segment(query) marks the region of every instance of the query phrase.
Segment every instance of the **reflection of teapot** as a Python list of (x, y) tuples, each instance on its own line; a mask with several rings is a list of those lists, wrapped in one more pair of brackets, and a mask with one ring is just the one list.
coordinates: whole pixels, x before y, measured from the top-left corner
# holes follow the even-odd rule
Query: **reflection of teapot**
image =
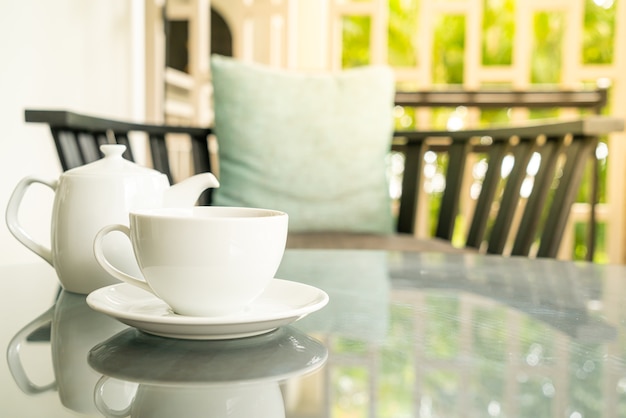
[[(220, 186), (215, 177), (210, 173), (199, 174), (170, 187), (167, 177), (158, 171), (140, 166), (122, 158), (125, 146), (112, 144), (100, 146), (105, 158), (89, 164), (69, 170), (61, 175), (58, 181), (49, 181), (27, 176), (17, 185), (9, 201), (6, 212), (6, 220), (10, 231), (19, 241), (52, 265), (65, 289), (73, 292), (86, 294), (98, 288), (118, 282), (97, 264), (92, 251), (94, 237), (99, 230), (106, 225), (118, 223), (127, 224), (129, 210), (141, 208), (193, 206), (202, 192), (207, 188)], [(55, 191), (51, 230), (51, 249), (34, 241), (18, 222), (18, 209), (28, 187), (34, 183), (46, 185)], [(106, 256), (115, 265), (124, 271), (140, 274), (129, 241), (113, 234), (104, 243)]]
[[(10, 372), (19, 388), (27, 394), (35, 394), (57, 389), (62, 405), (74, 411), (84, 413), (97, 413), (93, 402), (93, 390), (101, 375), (90, 368), (87, 362), (88, 351), (95, 345), (126, 328), (123, 324), (108, 316), (94, 311), (87, 305), (85, 296), (62, 290), (54, 306), (21, 329), (12, 339), (7, 350), (7, 360)], [(20, 358), (20, 349), (25, 343), (29, 335), (44, 325), (51, 325), (51, 351), (55, 382), (44, 386), (39, 386), (33, 383), (27, 374)], [(117, 398), (126, 399), (130, 397), (117, 394)]]
[[(324, 365), (328, 356), (328, 351), (322, 343), (292, 327), (282, 327), (274, 331), (258, 336), (229, 340), (184, 340), (168, 339), (146, 334), (132, 328), (124, 331), (97, 345), (89, 352), (88, 361), (91, 367), (104, 375), (95, 387), (94, 397), (97, 409), (107, 417), (169, 417), (176, 416), (197, 417), (201, 416), (256, 417), (280, 418), (285, 416), (284, 403), (279, 384), (314, 372)], [(138, 384), (133, 400), (120, 409), (109, 406), (108, 393), (115, 393), (130, 383)]]

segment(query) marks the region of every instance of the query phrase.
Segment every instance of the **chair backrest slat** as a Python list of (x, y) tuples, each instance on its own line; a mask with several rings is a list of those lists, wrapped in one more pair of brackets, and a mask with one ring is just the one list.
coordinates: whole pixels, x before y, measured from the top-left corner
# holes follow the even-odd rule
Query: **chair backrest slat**
[(490, 149), (487, 158), (487, 169), (475, 207), (466, 242), (466, 247), (480, 248), (484, 239), (488, 221), (490, 218), (491, 209), (501, 178), (501, 172), (503, 161), (509, 149), (509, 145), (508, 141), (496, 142), (489, 146)]
[(107, 143), (106, 136), (98, 132), (77, 132), (77, 141), (81, 153), (82, 159), (86, 164), (102, 158), (102, 156), (99, 149), (100, 145)]
[(134, 161), (134, 157), (131, 145), (128, 136), (128, 132), (113, 132), (116, 144), (126, 145), (126, 149), (124, 153), (123, 152), (123, 157), (131, 161)]
[[(191, 137), (192, 153), (194, 169), (194, 175), (203, 172), (211, 172), (212, 170), (211, 156), (208, 142), (207, 141), (206, 135), (192, 135)], [(203, 192), (199, 199), (199, 205), (209, 205), (212, 201), (213, 189), (209, 188)]]
[(63, 171), (65, 171), (84, 164), (83, 157), (77, 141), (76, 134), (74, 131), (63, 129), (52, 128), (51, 130), (57, 150), (58, 155)]
[(535, 143), (533, 139), (524, 139), (513, 148), (514, 165), (506, 181), (493, 227), (490, 234), (488, 242), (487, 253), (496, 254), (502, 254), (504, 251), (521, 196), (520, 191), (523, 182), (526, 177), (526, 172), (528, 164), (535, 149)]
[[(46, 123), (50, 127), (55, 143), (59, 160), (64, 171), (93, 161), (102, 157), (99, 149), (100, 145), (112, 142), (125, 145), (127, 149), (123, 156), (133, 162), (134, 156), (129, 137), (132, 132), (147, 134), (154, 168), (167, 175), (171, 183), (174, 179), (170, 164), (166, 137), (170, 134), (185, 135), (191, 140), (193, 155), (193, 174), (211, 171), (211, 162), (208, 149), (208, 142), (209, 136), (212, 132), (211, 128), (170, 125), (160, 125), (136, 123), (96, 117), (60, 110), (42, 110), (26, 109), (25, 114), (25, 122)], [(209, 203), (210, 192), (204, 198), (205, 203)]]
[(169, 157), (167, 145), (164, 135), (150, 134), (149, 139), (153, 167), (167, 176), (171, 185), (174, 181), (169, 162)]
[(522, 256), (529, 256), (533, 242), (535, 242), (537, 233), (544, 211), (546, 201), (552, 185), (552, 180), (555, 176), (557, 167), (558, 160), (563, 148), (563, 137), (552, 137), (547, 139), (538, 151), (540, 155), (540, 164), (533, 183), (532, 191), (527, 200), (524, 212), (521, 219), (516, 237), (512, 248), (511, 255)]
[(448, 167), (446, 177), (446, 184), (442, 198), (438, 221), (435, 236), (442, 239), (451, 240), (453, 235), (457, 216), (459, 209), (459, 205), (466, 163), (468, 154), (471, 148), (469, 141), (455, 141), (449, 146), (448, 155)]
[(552, 203), (545, 222), (545, 226), (542, 233), (539, 248), (537, 254), (538, 257), (555, 257), (558, 252), (560, 240), (565, 230), (571, 205), (574, 203), (580, 182), (583, 175), (585, 165), (594, 151), (598, 141), (597, 137), (575, 136), (572, 142), (566, 152), (566, 161), (563, 169), (563, 173), (559, 180), (559, 184), (555, 192)]
[(398, 213), (398, 232), (407, 233), (414, 231), (416, 219), (416, 213), (418, 205), (419, 194), (419, 190), (421, 182), (421, 174), (423, 170), (424, 155), (426, 148), (425, 140), (421, 139), (420, 141), (416, 141), (408, 145), (394, 148), (405, 155), (404, 168), (404, 172), (402, 180), (402, 201)]

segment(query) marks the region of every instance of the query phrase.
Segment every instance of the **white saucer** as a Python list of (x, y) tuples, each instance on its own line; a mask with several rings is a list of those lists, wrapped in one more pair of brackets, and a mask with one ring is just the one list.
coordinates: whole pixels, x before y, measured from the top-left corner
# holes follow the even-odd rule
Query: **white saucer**
[(315, 287), (297, 282), (278, 279), (273, 279), (262, 295), (258, 298), (243, 312), (227, 316), (211, 317), (194, 317), (175, 314), (167, 304), (152, 294), (129, 284), (123, 283), (104, 287), (94, 291), (88, 295), (87, 302), (91, 308), (115, 318), (121, 322), (148, 333), (165, 337), (185, 339), (232, 339), (262, 334), (300, 319), (312, 312), (319, 310), (328, 303), (329, 297), (325, 292)]

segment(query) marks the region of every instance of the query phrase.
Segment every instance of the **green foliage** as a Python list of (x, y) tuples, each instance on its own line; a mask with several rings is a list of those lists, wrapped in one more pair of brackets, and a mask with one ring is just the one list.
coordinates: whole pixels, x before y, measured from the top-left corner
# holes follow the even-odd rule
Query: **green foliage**
[[(587, 239), (589, 231), (588, 224), (587, 222), (576, 222), (574, 228), (573, 259), (576, 260), (585, 260), (587, 253)], [(596, 226), (595, 249), (593, 262), (601, 264), (605, 264), (609, 262), (606, 243), (607, 241), (607, 226), (606, 222), (598, 222)]]
[(530, 317), (522, 318), (520, 332), (521, 342), (520, 347), (524, 357), (517, 360), (528, 363), (529, 355), (537, 356), (537, 364), (548, 366), (553, 365), (552, 361), (555, 357), (555, 343), (552, 332), (547, 324)]
[[(482, 53), (484, 65), (512, 65), (513, 41), (515, 34), (515, 14), (516, 0), (484, 0)], [(533, 83), (559, 83), (561, 68), (561, 48), (564, 30), (564, 18), (561, 13), (543, 12), (536, 14), (534, 20), (534, 48), (532, 56), (531, 77)], [(433, 76), (434, 83), (457, 84), (463, 83), (463, 53), (465, 45), (465, 17), (460, 15), (445, 15), (438, 18), (434, 39)], [(613, 62), (614, 48), (616, 4), (614, 0), (586, 0), (583, 27), (582, 60), (584, 64), (608, 64)], [(419, 6), (419, 0), (389, 0), (388, 45), (388, 63), (395, 67), (418, 66), (416, 38)], [(344, 16), (342, 23), (342, 64), (345, 69), (370, 63), (370, 40), (371, 20), (369, 16), (355, 16)]]
[(362, 417), (366, 416), (368, 408), (367, 399), (367, 390), (369, 378), (369, 370), (364, 366), (335, 366), (332, 371), (331, 377), (331, 396), (333, 399), (330, 417)]
[(426, 355), (431, 358), (438, 359), (453, 358), (457, 356), (460, 350), (458, 336), (460, 327), (459, 323), (453, 320), (458, 314), (460, 307), (460, 302), (457, 296), (442, 294), (438, 295), (429, 295), (426, 300), (426, 307), (429, 312), (437, 312), (438, 316), (430, 316), (426, 324), (425, 337), (426, 344), (425, 351)]
[(422, 399), (428, 399), (432, 405), (430, 407), (434, 413), (432, 416), (437, 417), (451, 417), (458, 416), (458, 409), (456, 408), (459, 392), (466, 389), (458, 374), (454, 371), (443, 369), (433, 369), (423, 375)]
[(378, 417), (393, 417), (410, 416), (413, 405), (413, 388), (416, 382), (414, 357), (409, 354), (413, 348), (413, 338), (406, 338), (414, 333), (413, 324), (416, 313), (413, 307), (406, 305), (391, 305), (390, 314), (389, 332), (387, 336), (387, 342), (381, 351), (381, 361), (379, 367), (378, 390)]
[(370, 40), (371, 18), (368, 16), (345, 16), (342, 20), (342, 68), (348, 68), (362, 66), (370, 63)]
[(510, 113), (510, 109), (506, 108), (507, 109), (486, 109), (482, 111), (480, 116), (481, 124), (485, 125), (492, 124), (503, 124), (511, 120)]
[(552, 12), (541, 12), (534, 15), (534, 45), (531, 63), (531, 82), (540, 84), (559, 83), (561, 74), (562, 47), (561, 47), (564, 29), (564, 17), (562, 13)]
[(520, 383), (519, 389), (520, 393), (520, 406), (519, 417), (545, 417), (553, 415), (554, 407), (553, 402), (555, 387), (551, 379), (544, 377), (542, 378), (533, 376)]
[(490, 360), (499, 361), (504, 361), (506, 354), (504, 348), (500, 343), (505, 337), (507, 328), (505, 322), (507, 317), (505, 308), (476, 308), (474, 312), (473, 334), (474, 348), (478, 357)]
[(438, 18), (434, 36), (434, 40), (432, 78), (434, 83), (439, 84), (462, 84), (464, 79), (464, 60), (465, 38), (465, 17), (461, 15), (443, 15)]
[(388, 28), (388, 63), (395, 67), (413, 67), (417, 65), (418, 46), (416, 42), (418, 15), (418, 0), (389, 0), (390, 14)]
[(514, 0), (484, 0), (483, 35), (482, 53), (483, 65), (512, 65), (513, 43), (515, 28), (515, 4)]
[(582, 55), (584, 64), (609, 64), (613, 62), (614, 48), (616, 3), (612, 0), (585, 0), (585, 7), (583, 35)]
[(341, 337), (333, 341), (332, 347), (334, 352), (341, 353), (361, 354), (365, 354), (367, 351), (367, 345), (365, 342), (357, 340)]
[(603, 383), (603, 368), (604, 362), (599, 359), (603, 358), (602, 345), (571, 342), (570, 344), (569, 381), (568, 390), (572, 408), (580, 413), (582, 417), (602, 416), (604, 400), (602, 387)]

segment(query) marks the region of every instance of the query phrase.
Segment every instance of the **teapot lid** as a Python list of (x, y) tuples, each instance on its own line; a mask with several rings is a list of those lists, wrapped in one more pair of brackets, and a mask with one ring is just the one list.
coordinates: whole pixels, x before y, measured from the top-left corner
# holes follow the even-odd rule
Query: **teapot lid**
[(102, 159), (93, 162), (82, 166), (76, 167), (65, 172), (63, 176), (149, 176), (162, 175), (162, 173), (147, 167), (143, 167), (124, 158), (122, 156), (126, 149), (126, 145), (116, 144), (106, 144), (99, 147), (104, 156)]

